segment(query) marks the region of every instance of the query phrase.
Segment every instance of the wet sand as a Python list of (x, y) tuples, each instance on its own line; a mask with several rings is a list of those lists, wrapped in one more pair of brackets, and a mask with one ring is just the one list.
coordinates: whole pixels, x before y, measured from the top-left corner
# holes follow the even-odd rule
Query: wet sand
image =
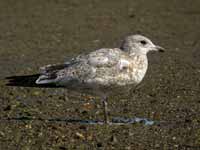
[[(46, 149), (50, 150), (81, 149), (125, 149), (129, 150), (158, 149), (180, 149), (195, 150), (200, 149), (200, 45), (200, 19), (199, 0), (188, 1), (176, 0), (171, 1), (159, 0), (128, 0), (124, 1), (120, 0), (86, 0), (82, 1), (74, 0), (63, 1), (59, 0), (45, 1), (33, 0), (11, 1), (0, 1), (0, 68), (1, 72), (0, 79), (0, 149), (4, 150), (11, 149)], [(64, 61), (74, 56), (104, 47), (117, 47), (125, 35), (141, 33), (156, 43), (166, 48), (166, 52), (162, 54), (149, 54), (149, 68), (145, 78), (138, 88), (128, 94), (112, 97), (109, 102), (110, 114), (111, 118), (119, 117), (128, 118), (140, 117), (159, 122), (148, 126), (141, 123), (108, 126), (83, 124), (77, 121), (94, 120), (103, 120), (103, 114), (102, 107), (99, 99), (95, 100), (92, 96), (82, 94), (62, 88), (44, 88), (17, 86), (6, 86), (5, 77), (36, 74), (40, 66)]]

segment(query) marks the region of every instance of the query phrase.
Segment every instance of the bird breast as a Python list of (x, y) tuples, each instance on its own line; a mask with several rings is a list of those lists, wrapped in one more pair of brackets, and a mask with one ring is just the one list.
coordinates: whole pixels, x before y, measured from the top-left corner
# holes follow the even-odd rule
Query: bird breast
[(147, 61), (147, 57), (145, 56), (133, 56), (135, 57), (127, 58), (121, 58), (119, 61), (118, 66), (119, 72), (118, 76), (119, 80), (125, 81), (124, 84), (128, 84), (126, 82), (133, 84), (137, 84), (141, 82), (145, 75), (147, 68), (148, 63)]

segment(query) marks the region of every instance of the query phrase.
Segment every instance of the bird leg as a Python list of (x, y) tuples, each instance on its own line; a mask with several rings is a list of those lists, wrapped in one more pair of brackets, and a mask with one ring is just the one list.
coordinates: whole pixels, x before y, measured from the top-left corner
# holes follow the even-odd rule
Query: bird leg
[(106, 124), (109, 124), (108, 111), (108, 106), (107, 108), (108, 104), (107, 101), (107, 97), (104, 97), (103, 100), (104, 114), (104, 120)]

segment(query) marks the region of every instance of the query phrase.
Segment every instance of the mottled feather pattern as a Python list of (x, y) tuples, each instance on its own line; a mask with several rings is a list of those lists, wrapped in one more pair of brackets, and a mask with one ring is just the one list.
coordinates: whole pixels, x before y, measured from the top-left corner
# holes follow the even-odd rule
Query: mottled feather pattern
[[(75, 81), (79, 83), (107, 86), (115, 85), (120, 86), (131, 84), (136, 85), (141, 82), (146, 72), (148, 65), (147, 55), (146, 55), (148, 51), (152, 50), (156, 50), (161, 47), (155, 46), (150, 40), (145, 37), (138, 35), (134, 35), (126, 38), (123, 42), (122, 49), (116, 48), (104, 48), (91, 52), (86, 55), (80, 55), (62, 64), (49, 65), (42, 67), (41, 76), (36, 82), (38, 84), (54, 83), (58, 85), (67, 85), (71, 81)], [(146, 45), (145, 45), (140, 42), (142, 39), (142, 41), (146, 40)]]
[[(49, 78), (50, 79), (55, 79), (56, 84), (60, 85), (61, 84), (65, 84), (69, 81), (72, 80), (76, 80), (80, 82), (94, 84), (110, 85), (115, 84), (124, 85), (130, 83), (137, 83), (141, 80), (138, 78), (139, 72), (138, 67), (142, 70), (143, 66), (138, 56), (137, 55), (132, 56), (126, 55), (128, 54), (124, 52), (119, 49), (115, 48), (116, 49), (101, 49), (93, 52), (87, 55), (83, 55), (79, 56), (71, 62), (70, 61), (65, 64), (60, 64), (48, 65), (44, 67), (41, 68), (42, 72), (41, 72), (43, 75), (41, 79), (45, 80)], [(147, 67), (144, 67), (144, 71), (140, 72), (145, 74), (146, 68)]]

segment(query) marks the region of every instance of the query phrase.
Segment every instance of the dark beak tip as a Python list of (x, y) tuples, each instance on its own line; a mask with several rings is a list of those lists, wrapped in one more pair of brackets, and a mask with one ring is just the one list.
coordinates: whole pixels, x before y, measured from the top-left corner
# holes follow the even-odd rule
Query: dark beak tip
[(161, 52), (165, 52), (165, 50), (164, 49), (160, 49), (157, 51)]
[(165, 49), (164, 48), (160, 46), (156, 46), (157, 51), (160, 52), (165, 52)]

